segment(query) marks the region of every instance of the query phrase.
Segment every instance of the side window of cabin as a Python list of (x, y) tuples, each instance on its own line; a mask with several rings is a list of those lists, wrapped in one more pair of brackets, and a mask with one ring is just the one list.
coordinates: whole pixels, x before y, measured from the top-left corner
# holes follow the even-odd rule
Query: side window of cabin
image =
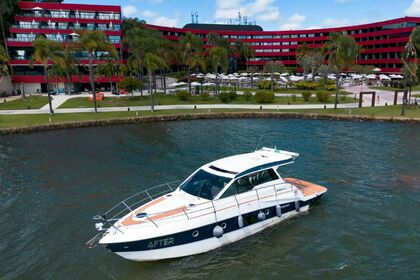
[(224, 198), (236, 194), (238, 194), (252, 190), (256, 186), (268, 182), (275, 180), (279, 178), (272, 168), (264, 171), (254, 173), (247, 176), (242, 177), (236, 180), (223, 194), (220, 198)]

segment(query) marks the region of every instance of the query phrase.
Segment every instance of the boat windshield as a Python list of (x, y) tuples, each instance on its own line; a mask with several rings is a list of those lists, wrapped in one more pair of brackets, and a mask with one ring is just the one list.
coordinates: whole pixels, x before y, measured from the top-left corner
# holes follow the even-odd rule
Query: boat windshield
[(180, 189), (188, 193), (188, 194), (210, 200), (214, 199), (217, 195), (231, 180), (230, 178), (224, 177), (209, 173), (201, 169), (200, 169), (190, 178), (180, 186)]

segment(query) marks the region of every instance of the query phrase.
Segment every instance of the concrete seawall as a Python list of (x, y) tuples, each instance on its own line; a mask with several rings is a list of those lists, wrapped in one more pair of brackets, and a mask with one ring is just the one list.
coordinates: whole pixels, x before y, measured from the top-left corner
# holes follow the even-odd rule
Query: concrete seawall
[(351, 115), (337, 115), (329, 114), (281, 112), (218, 112), (214, 113), (179, 114), (169, 115), (143, 116), (134, 117), (101, 120), (91, 120), (83, 121), (41, 125), (35, 126), (0, 129), (0, 135), (21, 134), (62, 129), (69, 129), (87, 127), (117, 125), (137, 123), (144, 123), (166, 121), (181, 121), (188, 120), (211, 119), (232, 119), (236, 118), (240, 119), (253, 118), (266, 118), (289, 119), (301, 119), (324, 120), (333, 120), (348, 121), (365, 122), (369, 121), (374, 122), (407, 123), (416, 124), (420, 124), (420, 119), (416, 118), (392, 117), (355, 116)]

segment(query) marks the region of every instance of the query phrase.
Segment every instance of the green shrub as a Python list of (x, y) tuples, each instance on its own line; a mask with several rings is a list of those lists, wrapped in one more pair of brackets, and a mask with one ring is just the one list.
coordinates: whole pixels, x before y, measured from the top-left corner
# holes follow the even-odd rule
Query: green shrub
[(316, 96), (319, 102), (326, 103), (327, 103), (330, 98), (331, 94), (328, 92), (318, 92), (317, 91)]
[(292, 102), (296, 102), (297, 98), (296, 99), (296, 94), (292, 94), (291, 98)]
[(329, 91), (333, 91), (336, 90), (336, 85), (334, 84), (330, 85), (332, 84), (327, 84), (329, 85), (325, 85), (325, 89)]
[(259, 81), (257, 84), (258, 88), (263, 89), (271, 89), (271, 81), (267, 80), (261, 80), (263, 81)]
[(128, 91), (126, 92), (132, 93), (132, 92), (140, 87), (140, 83), (139, 80), (133, 77), (126, 77), (118, 83), (118, 88), (121, 89)]
[(340, 99), (341, 101), (345, 101), (346, 99), (346, 95), (344, 94), (340, 94)]
[(255, 94), (255, 98), (258, 104), (259, 103), (272, 103), (274, 101), (275, 97), (274, 93), (270, 91), (260, 91)]
[(191, 99), (191, 95), (188, 91), (182, 90), (184, 91), (178, 91), (176, 92), (176, 96), (177, 96), (179, 100), (184, 101), (189, 101)]
[(294, 82), (292, 83), (292, 87), (299, 89), (312, 90), (314, 90), (320, 87), (321, 86), (320, 83), (312, 81), (306, 81), (300, 80), (302, 81)]
[(210, 94), (207, 92), (202, 92), (200, 95), (201, 99), (204, 101), (210, 100)]
[(312, 93), (310, 92), (304, 92), (301, 94), (304, 101), (307, 102), (309, 101), (311, 96), (312, 96)]
[(249, 101), (251, 99), (252, 95), (253, 94), (249, 91), (244, 91), (243, 95), (246, 101)]
[(236, 92), (230, 91), (231, 92), (224, 91), (219, 94), (219, 98), (221, 101), (222, 102), (227, 104), (228, 103), (236, 99), (237, 97), (237, 96)]

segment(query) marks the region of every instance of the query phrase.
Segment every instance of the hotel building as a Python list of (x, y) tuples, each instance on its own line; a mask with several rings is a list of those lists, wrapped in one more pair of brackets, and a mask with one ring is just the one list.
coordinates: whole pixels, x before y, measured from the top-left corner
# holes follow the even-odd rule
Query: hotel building
[[(399, 73), (402, 66), (401, 53), (413, 29), (420, 24), (420, 17), (406, 17), (361, 25), (333, 28), (302, 30), (276, 31), (264, 31), (261, 27), (253, 25), (188, 24), (182, 28), (148, 25), (151, 28), (160, 31), (165, 38), (176, 42), (179, 37), (189, 31), (201, 38), (206, 44), (209, 32), (215, 32), (226, 38), (232, 43), (239, 39), (250, 44), (255, 50), (256, 56), (249, 61), (249, 65), (261, 67), (270, 60), (280, 61), (288, 67), (297, 68), (296, 53), (298, 46), (305, 43), (314, 48), (320, 47), (327, 42), (329, 35), (333, 32), (344, 32), (354, 37), (363, 50), (357, 59), (358, 64), (374, 66), (381, 69), (381, 73)], [(13, 70), (12, 81), (16, 88), (23, 88), (27, 92), (47, 91), (42, 67), (38, 64), (30, 68), (30, 58), (33, 51), (32, 42), (38, 34), (42, 34), (49, 39), (66, 43), (76, 41), (75, 30), (102, 30), (117, 49), (121, 48), (122, 27), (121, 6), (67, 4), (59, 0), (46, 2), (41, 1), (34, 2), (26, 1), (19, 2), (20, 12), (14, 16), (15, 22), (10, 28), (11, 37), (7, 41), (11, 58), (10, 64)], [(77, 91), (89, 88), (87, 71), (86, 67), (81, 67), (82, 77), (72, 77)], [(78, 56), (81, 64), (87, 64), (87, 55), (79, 52)], [(106, 83), (106, 78), (96, 78), (96, 83)], [(102, 53), (98, 53), (96, 63), (100, 63)], [(114, 77), (112, 81), (117, 82), (119, 77)]]
[[(100, 30), (104, 32), (108, 40), (119, 50), (121, 46), (122, 29), (121, 6), (116, 6), (73, 4), (65, 4), (59, 0), (50, 2), (34, 1), (22, 1), (18, 3), (20, 12), (14, 16), (15, 23), (10, 28), (10, 32), (11, 36), (7, 40), (11, 59), (10, 64), (12, 68), (12, 81), (16, 89), (22, 89), (26, 92), (46, 92), (46, 86), (43, 67), (35, 63), (31, 68), (30, 61), (33, 52), (32, 43), (38, 34), (43, 34), (46, 38), (60, 42), (64, 44), (74, 42), (79, 39), (74, 30)], [(82, 66), (88, 64), (88, 59), (87, 54), (82, 51), (76, 54), (81, 64), (79, 68), (81, 75), (74, 76), (71, 81), (75, 83), (76, 91), (83, 90), (90, 87), (87, 67)], [(99, 77), (95, 80), (101, 87), (100, 83), (108, 83), (108, 79)], [(95, 64), (99, 63), (104, 60), (101, 59), (102, 53), (97, 53), (96, 56)], [(59, 88), (64, 90), (64, 85), (59, 83)], [(114, 77), (113, 81), (118, 82), (118, 77)]]

